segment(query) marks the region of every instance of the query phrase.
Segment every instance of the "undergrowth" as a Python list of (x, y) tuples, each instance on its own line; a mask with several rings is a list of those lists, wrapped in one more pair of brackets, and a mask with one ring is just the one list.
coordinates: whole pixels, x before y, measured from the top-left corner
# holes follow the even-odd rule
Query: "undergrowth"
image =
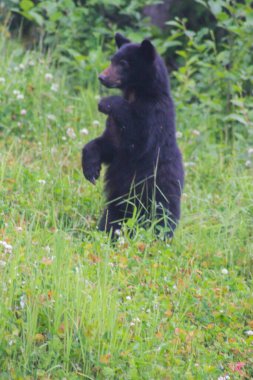
[(63, 70), (54, 68), (48, 57), (35, 53), (24, 52), (20, 45), (2, 42), (0, 69), (0, 234), (0, 379), (11, 379), (178, 379), (249, 379), (253, 377), (252, 345), (253, 341), (252, 289), (253, 251), (252, 227), (253, 221), (252, 141), (243, 133), (231, 141), (226, 141), (223, 132), (219, 130), (219, 119), (207, 102), (186, 102), (183, 95), (184, 82), (179, 80), (172, 90), (177, 106), (178, 139), (185, 160), (186, 180), (182, 205), (182, 218), (172, 243), (154, 240), (150, 231), (136, 227), (136, 235), (131, 239), (123, 234), (115, 244), (111, 244), (107, 236), (96, 230), (96, 223), (103, 206), (102, 179), (94, 186), (84, 180), (81, 169), (80, 156), (82, 145), (103, 131), (105, 119), (96, 111), (99, 90), (96, 86), (72, 88)]

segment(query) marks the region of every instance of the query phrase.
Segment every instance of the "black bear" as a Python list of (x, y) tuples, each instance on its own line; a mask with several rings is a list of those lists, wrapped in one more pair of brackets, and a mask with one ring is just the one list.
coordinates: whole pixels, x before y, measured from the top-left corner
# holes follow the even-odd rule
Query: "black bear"
[(111, 59), (111, 65), (99, 75), (100, 82), (108, 88), (119, 88), (122, 92), (122, 96), (112, 96), (100, 99), (98, 110), (108, 116), (104, 133), (84, 146), (82, 157), (82, 165), (85, 178), (93, 183), (99, 177), (102, 163), (107, 164), (107, 170), (105, 175), (107, 203), (102, 217), (98, 229), (113, 233), (121, 227), (121, 223), (134, 215), (146, 225), (150, 225), (153, 219), (157, 230), (163, 230), (167, 236), (172, 236), (180, 216), (180, 201), (184, 178), (184, 174), (181, 154), (176, 141), (175, 116), (174, 106), (170, 91), (168, 75), (164, 62), (158, 54), (150, 41), (146, 39), (140, 44), (131, 42), (126, 38), (117, 32), (115, 39), (118, 50)]

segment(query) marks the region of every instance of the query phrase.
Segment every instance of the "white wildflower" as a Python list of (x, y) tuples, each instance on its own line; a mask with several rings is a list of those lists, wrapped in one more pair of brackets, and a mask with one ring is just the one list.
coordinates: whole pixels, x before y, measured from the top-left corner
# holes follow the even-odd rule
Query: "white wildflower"
[(38, 180), (38, 183), (42, 185), (45, 185), (46, 183), (46, 181), (42, 179)]
[(249, 168), (252, 166), (252, 162), (249, 160), (248, 159), (245, 163), (245, 165), (248, 169)]
[(171, 287), (175, 290), (177, 290), (177, 285), (175, 284)]
[(182, 138), (183, 135), (182, 132), (178, 131), (176, 133), (176, 138), (178, 139)]
[(17, 95), (17, 99), (19, 100), (23, 100), (24, 99), (24, 95), (20, 93), (18, 94)]
[(0, 246), (1, 244), (4, 248), (4, 253), (12, 253), (13, 248), (12, 245), (9, 244), (5, 241), (0, 241)]
[(216, 380), (230, 380), (230, 376), (228, 375), (226, 375), (224, 376), (217, 377), (219, 378)]
[(94, 97), (96, 101), (99, 101), (101, 99), (100, 95), (95, 95), (95, 97)]
[(35, 64), (36, 63), (32, 60), (31, 59), (28, 63), (29, 66), (34, 66)]
[(76, 137), (76, 135), (73, 129), (74, 128), (68, 128), (66, 132), (67, 136), (72, 139), (75, 139)]
[(125, 244), (125, 240), (123, 236), (120, 236), (118, 240), (119, 245), (124, 245)]
[(48, 114), (47, 116), (48, 120), (52, 121), (56, 121), (56, 116), (52, 114)]
[(253, 330), (249, 330), (245, 331), (245, 334), (248, 336), (253, 336)]
[(188, 195), (187, 193), (182, 193), (182, 200), (187, 200), (189, 196)]
[(22, 109), (20, 112), (21, 115), (24, 116), (27, 114), (27, 110), (26, 109)]
[(135, 324), (132, 320), (132, 322), (130, 322), (130, 326), (135, 326)]
[(62, 136), (62, 140), (65, 141), (66, 141), (66, 136)]
[(4, 77), (0, 77), (0, 84), (4, 84), (6, 81)]
[(53, 77), (54, 76), (50, 73), (46, 73), (45, 76), (45, 80), (50, 81), (48, 82), (52, 81)]
[(196, 164), (193, 162), (185, 162), (184, 165), (186, 167), (194, 167)]
[(20, 70), (24, 70), (25, 69), (25, 65), (21, 63), (20, 65), (19, 63), (19, 68)]
[(5, 267), (6, 266), (6, 262), (2, 260), (0, 260), (0, 267)]
[(59, 88), (59, 85), (57, 83), (53, 83), (51, 87), (51, 90), (54, 92), (58, 92)]
[(77, 265), (75, 268), (75, 271), (78, 275), (80, 273), (80, 269)]
[(14, 96), (15, 95), (21, 94), (20, 93), (20, 91), (15, 89), (13, 91)]
[(224, 267), (221, 271), (222, 274), (227, 275), (229, 273), (227, 269), (225, 268)]
[(21, 309), (25, 309), (24, 308), (26, 304), (26, 296), (24, 295), (23, 294), (20, 298), (20, 305)]
[(17, 232), (22, 232), (23, 230), (21, 226), (17, 226), (16, 229)]
[(97, 120), (93, 120), (92, 125), (95, 126), (99, 126), (100, 124), (101, 123)]
[(88, 135), (89, 131), (85, 128), (84, 128), (80, 130), (80, 134), (84, 135)]
[(131, 296), (126, 296), (126, 300), (130, 301), (132, 299)]
[(147, 308), (146, 313), (150, 313), (151, 311), (152, 310), (148, 309)]
[(195, 129), (193, 131), (192, 129), (192, 134), (195, 136), (199, 136), (200, 135), (200, 131), (199, 131)]
[(248, 150), (248, 154), (249, 156), (253, 155), (253, 148), (249, 148)]
[(44, 248), (47, 253), (50, 253), (51, 251), (51, 250), (50, 246), (47, 246)]

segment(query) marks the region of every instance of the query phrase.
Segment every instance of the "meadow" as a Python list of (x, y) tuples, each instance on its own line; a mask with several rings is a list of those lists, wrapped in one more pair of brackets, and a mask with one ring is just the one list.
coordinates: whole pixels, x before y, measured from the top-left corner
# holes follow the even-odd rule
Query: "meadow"
[[(81, 168), (81, 148), (87, 141), (103, 132), (105, 119), (97, 110), (97, 102), (101, 91), (96, 83), (72, 85), (64, 69), (51, 64), (50, 56), (34, 52), (25, 52), (20, 44), (2, 40), (0, 68), (0, 333), (0, 379), (69, 379), (177, 380), (182, 379), (253, 379), (253, 197), (253, 137), (243, 133), (228, 141), (220, 127), (219, 119), (207, 105), (208, 101), (186, 103), (184, 93), (186, 82), (172, 80), (172, 90), (177, 109), (178, 142), (185, 158), (186, 182), (183, 192), (182, 217), (173, 241), (166, 242), (155, 239), (151, 231), (136, 227), (136, 235), (130, 239), (126, 231), (115, 244), (111, 243), (107, 235), (96, 230), (96, 224), (104, 204), (102, 177), (95, 186), (84, 180)], [(238, 128), (252, 129), (252, 121), (242, 123), (238, 119)]]

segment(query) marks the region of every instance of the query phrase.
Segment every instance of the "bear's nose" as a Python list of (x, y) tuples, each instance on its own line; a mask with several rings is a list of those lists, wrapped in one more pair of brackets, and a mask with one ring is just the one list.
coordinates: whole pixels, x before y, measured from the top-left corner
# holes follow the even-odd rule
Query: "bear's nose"
[(104, 83), (106, 79), (106, 76), (104, 74), (100, 74), (98, 77), (98, 78), (102, 84), (103, 83)]

